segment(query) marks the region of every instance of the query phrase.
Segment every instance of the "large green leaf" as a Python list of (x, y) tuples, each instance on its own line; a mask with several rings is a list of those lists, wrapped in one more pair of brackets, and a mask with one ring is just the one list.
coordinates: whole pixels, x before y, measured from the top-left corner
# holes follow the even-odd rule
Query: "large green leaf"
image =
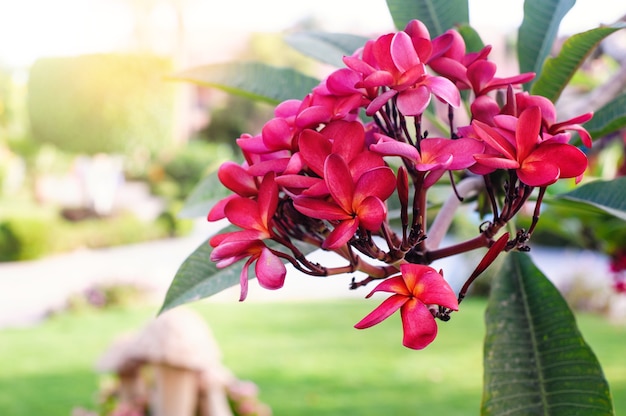
[(540, 95), (549, 98), (552, 102), (556, 102), (561, 93), (577, 70), (583, 63), (596, 46), (607, 36), (621, 29), (626, 27), (626, 22), (605, 27), (601, 27), (577, 34), (568, 38), (564, 44), (558, 56), (546, 60), (539, 76), (535, 81), (531, 89), (531, 94)]
[(597, 180), (579, 187), (574, 190), (560, 196), (561, 198), (589, 204), (598, 208), (614, 216), (622, 219), (626, 221), (626, 177), (621, 177), (616, 179), (605, 181)]
[[(215, 263), (210, 258), (212, 248), (206, 241), (189, 255), (179, 268), (168, 290), (160, 312), (161, 313), (180, 305), (209, 297), (235, 285), (239, 284), (241, 271), (244, 264), (243, 260), (223, 269), (217, 268)], [(306, 255), (314, 251), (317, 247), (295, 240), (296, 247), (302, 254)], [(270, 248), (284, 251), (284, 247), (272, 241), (265, 241)], [(241, 229), (231, 224), (220, 232), (236, 231)], [(254, 267), (249, 268), (249, 279), (256, 278)]]
[(231, 194), (231, 191), (222, 185), (217, 175), (217, 172), (213, 172), (201, 180), (195, 187), (185, 201), (184, 205), (178, 215), (183, 218), (189, 218), (206, 217), (216, 201)]
[(210, 255), (212, 251), (212, 247), (206, 241), (196, 249), (182, 264), (179, 268), (168, 290), (160, 312), (161, 313), (180, 305), (196, 301), (210, 296), (220, 292), (239, 283), (241, 267), (231, 267), (224, 269), (218, 269), (213, 261), (210, 260)]
[(469, 23), (469, 15), (468, 0), (387, 0), (387, 4), (394, 23), (397, 29), (402, 30), (410, 20), (417, 19), (423, 22), (429, 30), (431, 37), (435, 37), (460, 24)]
[(474, 28), (467, 24), (462, 24), (457, 27), (458, 32), (460, 33), (463, 38), (465, 42), (467, 52), (477, 52), (484, 48), (485, 45), (477, 31)]
[(550, 52), (557, 34), (560, 23), (562, 19), (575, 3), (575, 0), (525, 0), (524, 5), (524, 16), (523, 21), (518, 31), (518, 40), (517, 45), (519, 65), (521, 72), (534, 72), (539, 75), (543, 64)]
[(584, 126), (591, 135), (592, 137), (597, 138), (613, 133), (625, 127), (626, 127), (626, 93), (614, 99), (595, 112), (593, 118), (588, 122)]
[(319, 84), (319, 80), (289, 68), (279, 68), (256, 62), (246, 62), (242, 63), (224, 63), (207, 65), (194, 68), (173, 75), (171, 79), (191, 82), (199, 85), (217, 88), (230, 93), (256, 100), (267, 102), (274, 105), (288, 99), (301, 99), (309, 93), (313, 87)]
[(351, 55), (359, 48), (363, 46), (368, 39), (364, 37), (350, 34), (331, 33), (319, 32), (300, 32), (291, 34), (285, 37), (285, 42), (295, 49), (304, 54), (325, 63), (335, 66), (340, 67), (344, 66), (342, 58), (347, 55)]
[(608, 385), (596, 356), (584, 340), (576, 325), (575, 317), (558, 291), (533, 263), (528, 254), (516, 252), (508, 254), (501, 270), (494, 279), (486, 313), (486, 324), (487, 330), (484, 355), (484, 385), (481, 415), (504, 415), (515, 416), (538, 415), (565, 416), (580, 415), (588, 416), (613, 414), (611, 397)]

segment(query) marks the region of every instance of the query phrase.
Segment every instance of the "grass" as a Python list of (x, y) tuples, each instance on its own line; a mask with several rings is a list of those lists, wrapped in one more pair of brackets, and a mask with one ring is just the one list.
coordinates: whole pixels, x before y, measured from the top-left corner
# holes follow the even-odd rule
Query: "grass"
[[(482, 385), (482, 350), (484, 302), (472, 299), (464, 301), (463, 310), (448, 323), (440, 324), (440, 333), (436, 341), (424, 351), (411, 351), (401, 346), (400, 322), (397, 316), (363, 332), (351, 327), (377, 303), (351, 300), (291, 303), (199, 303), (192, 306), (206, 318), (222, 348), (225, 362), (239, 378), (252, 380), (260, 386), (262, 400), (271, 405), (275, 415), (325, 415), (436, 414), (475, 415), (479, 413)], [(0, 415), (68, 415), (73, 406), (93, 408), (99, 377), (93, 370), (93, 362), (118, 333), (141, 327), (157, 309), (142, 307), (56, 316), (36, 328), (0, 330)], [(622, 351), (626, 328), (612, 325), (597, 316), (582, 315), (578, 318), (581, 330), (601, 361), (612, 388), (617, 414), (626, 415), (626, 360)]]

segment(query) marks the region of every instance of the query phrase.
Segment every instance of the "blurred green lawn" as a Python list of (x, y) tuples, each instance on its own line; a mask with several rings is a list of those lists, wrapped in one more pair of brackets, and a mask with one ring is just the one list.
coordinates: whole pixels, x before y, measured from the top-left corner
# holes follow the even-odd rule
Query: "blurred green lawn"
[[(255, 303), (196, 303), (192, 307), (205, 316), (223, 350), (225, 363), (239, 378), (252, 380), (260, 386), (262, 400), (272, 407), (275, 415), (358, 415), (405, 414), (475, 415), (479, 413), (482, 384), (482, 350), (484, 301), (469, 299), (462, 304), (462, 313), (455, 314), (450, 322), (439, 324), (440, 334), (434, 343), (422, 352), (402, 348), (399, 316), (394, 316), (376, 327), (361, 331), (351, 327), (376, 305), (377, 301), (341, 300), (321, 302)], [(99, 376), (93, 370), (93, 363), (118, 333), (140, 328), (155, 313), (156, 308), (140, 307), (58, 315), (35, 328), (0, 330), (0, 415), (69, 415), (73, 406), (94, 408)], [(624, 353), (626, 326), (615, 326), (597, 316), (581, 315), (578, 319), (581, 330), (599, 358), (611, 385), (617, 414), (626, 415), (626, 357)]]

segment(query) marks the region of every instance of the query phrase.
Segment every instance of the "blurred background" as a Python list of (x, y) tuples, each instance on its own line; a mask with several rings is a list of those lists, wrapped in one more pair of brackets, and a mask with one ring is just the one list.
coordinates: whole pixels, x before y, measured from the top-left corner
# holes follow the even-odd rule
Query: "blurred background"
[[(273, 108), (209, 89), (167, 79), (177, 72), (200, 65), (236, 60), (261, 61), (278, 66), (289, 66), (321, 78), (331, 70), (284, 46), (283, 33), (310, 29), (374, 36), (394, 29), (384, 0), (300, 1), (205, 0), (0, 0), (0, 364), (4, 358), (10, 369), (0, 377), (0, 414), (69, 414), (70, 403), (93, 408), (98, 380), (90, 367), (115, 333), (136, 326), (153, 315), (178, 266), (214, 229), (201, 218), (180, 218), (177, 214), (196, 183), (224, 162), (237, 156), (234, 141), (242, 132), (256, 133), (271, 115)], [(515, 35), (522, 18), (523, 1), (470, 0), (470, 20), (486, 42), (494, 45), (493, 59), (501, 65), (501, 76), (511, 75), (518, 69), (513, 57)], [(618, 20), (626, 14), (626, 7), (614, 1), (579, 0), (562, 24), (559, 34), (563, 37)], [(588, 89), (609, 78), (624, 62), (626, 43), (623, 37), (606, 43), (602, 59), (590, 62), (578, 85)], [(322, 284), (291, 284), (279, 295), (250, 295), (270, 300), (355, 295), (345, 290), (347, 279)], [(32, 400), (33, 391), (46, 391), (56, 381), (63, 380), (74, 395), (60, 400), (61, 390), (53, 390), (39, 402)], [(589, 304), (589, 289), (577, 287), (576, 300), (598, 310), (606, 307), (606, 292), (600, 293), (600, 306)], [(229, 322), (215, 322), (225, 343), (236, 344)], [(600, 176), (616, 175), (617, 159), (610, 163), (602, 159)], [(108, 329), (99, 334), (81, 332), (88, 324), (92, 318)], [(68, 351), (56, 369), (50, 362), (57, 360), (46, 343)], [(606, 267), (606, 261), (590, 256), (588, 269)], [(92, 314), (110, 307), (120, 315), (96, 317)], [(57, 410), (40, 411), (57, 398), (61, 401)], [(82, 341), (89, 345), (83, 355), (72, 353)], [(361, 312), (359, 308), (345, 325), (348, 332)], [(231, 292), (223, 298), (235, 303), (238, 294)], [(241, 359), (226, 352), (230, 364)], [(252, 371), (250, 378), (270, 376)], [(77, 322), (64, 314), (79, 313)], [(150, 307), (127, 311), (147, 303)], [(610, 153), (619, 159), (621, 150)], [(461, 233), (465, 224), (456, 224)]]

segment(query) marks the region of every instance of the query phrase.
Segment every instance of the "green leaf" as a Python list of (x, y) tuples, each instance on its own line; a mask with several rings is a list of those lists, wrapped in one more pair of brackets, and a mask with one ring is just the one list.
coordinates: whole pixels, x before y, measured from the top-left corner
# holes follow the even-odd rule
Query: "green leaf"
[(466, 52), (477, 52), (483, 49), (485, 45), (477, 31), (472, 27), (467, 24), (462, 24), (457, 27), (458, 31), (464, 39), (466, 47)]
[(598, 208), (609, 214), (622, 219), (626, 221), (626, 176), (608, 181), (597, 180), (579, 187), (574, 190), (560, 196), (561, 198), (589, 204)]
[(338, 67), (344, 67), (342, 58), (347, 55), (351, 55), (359, 48), (363, 46), (368, 39), (364, 37), (350, 34), (331, 33), (319, 32), (299, 32), (285, 36), (285, 42), (295, 49), (304, 54), (322, 62)]
[[(166, 294), (164, 302), (159, 313), (164, 312), (177, 306), (209, 297), (235, 285), (239, 284), (241, 271), (245, 263), (243, 260), (223, 269), (218, 269), (210, 257), (213, 248), (206, 242), (189, 255), (179, 268)], [(306, 255), (314, 251), (317, 247), (295, 240), (296, 247), (302, 254)], [(272, 241), (265, 241), (268, 247), (279, 251), (285, 247)], [(237, 226), (231, 225), (220, 231), (222, 233), (240, 230)], [(253, 266), (249, 268), (249, 279), (256, 278)]]
[(513, 252), (508, 254), (502, 268), (494, 279), (486, 313), (487, 330), (484, 354), (484, 385), (481, 415), (536, 415), (567, 416), (578, 415), (592, 416), (613, 414), (612, 402), (609, 387), (596, 356), (584, 340), (576, 325), (575, 317), (558, 291), (533, 263), (526, 253)]
[[(534, 72), (539, 76), (543, 64), (550, 52), (557, 34), (560, 23), (562, 19), (572, 7), (575, 3), (575, 0), (525, 0), (524, 5), (524, 16), (523, 21), (518, 31), (518, 38), (517, 47), (520, 72)], [(524, 87), (530, 87), (530, 83)]]
[(279, 68), (256, 62), (249, 62), (245, 63), (228, 63), (214, 64), (193, 68), (174, 75), (170, 79), (189, 82), (199, 85), (217, 88), (233, 94), (268, 103), (275, 105), (287, 99), (301, 99), (309, 93), (311, 89), (319, 84), (319, 80), (301, 73), (291, 68)]
[(557, 57), (548, 58), (545, 62), (541, 70), (539, 77), (535, 79), (531, 89), (531, 93), (537, 95), (541, 95), (549, 99), (553, 102), (556, 102), (562, 92), (578, 69), (585, 61), (588, 56), (603, 39), (616, 31), (626, 27), (626, 23), (621, 23), (610, 26), (601, 27), (577, 34), (572, 36), (567, 39)]
[(588, 122), (584, 126), (593, 138), (599, 138), (615, 132), (625, 127), (626, 127), (626, 94), (617, 97), (595, 112), (593, 118)]
[[(162, 313), (177, 306), (196, 301), (220, 292), (239, 283), (240, 273), (242, 266), (223, 269), (218, 269), (213, 261), (209, 260), (212, 248), (207, 241), (198, 247), (182, 264), (179, 268), (168, 290), (163, 304), (159, 313)], [(236, 228), (234, 227), (223, 230), (226, 231), (232, 231)]]
[(185, 201), (184, 206), (177, 215), (182, 218), (191, 218), (206, 217), (215, 202), (231, 194), (231, 191), (222, 185), (217, 176), (217, 172), (213, 172), (201, 180), (194, 188)]
[(469, 22), (469, 13), (468, 0), (387, 0), (387, 4), (393, 20), (395, 27), (400, 30), (404, 29), (407, 24), (410, 20), (417, 19), (423, 22), (427, 27), (432, 38), (433, 38), (458, 25)]

